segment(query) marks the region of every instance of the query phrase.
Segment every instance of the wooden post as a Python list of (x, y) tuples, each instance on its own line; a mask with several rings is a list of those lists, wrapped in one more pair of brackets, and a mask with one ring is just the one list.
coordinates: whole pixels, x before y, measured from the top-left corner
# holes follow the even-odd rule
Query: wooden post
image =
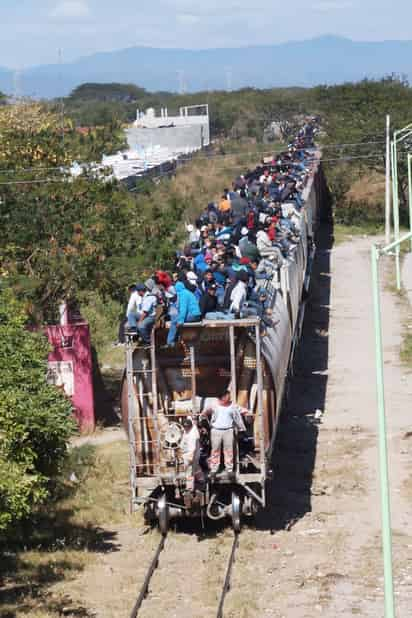
[(231, 398), (233, 402), (237, 402), (237, 391), (236, 368), (236, 356), (235, 345), (234, 326), (229, 326), (230, 350), (230, 359), (231, 381)]
[(131, 500), (130, 509), (133, 513), (135, 506), (135, 502), (137, 495), (137, 487), (136, 450), (136, 441), (134, 428), (134, 424), (136, 419), (136, 415), (133, 384), (133, 344), (129, 341), (125, 345), (126, 357), (126, 373), (127, 383), (128, 405), (128, 429), (129, 451), (129, 469), (131, 488)]
[(257, 384), (257, 410), (260, 420), (260, 438), (259, 442), (261, 466), (261, 473), (263, 480), (266, 476), (265, 465), (264, 431), (263, 406), (263, 381), (262, 362), (261, 349), (260, 328), (258, 323), (255, 327), (256, 345), (256, 362)]
[(195, 356), (195, 352), (194, 345), (190, 344), (189, 348), (190, 352), (191, 379), (192, 399), (192, 412), (193, 416), (197, 415), (197, 411), (196, 388), (196, 371)]
[(158, 400), (157, 385), (156, 362), (155, 337), (155, 330), (153, 327), (151, 334), (150, 354), (151, 360), (151, 378), (152, 400), (152, 408), (153, 424), (155, 429), (156, 439), (152, 441), (155, 445), (154, 452), (154, 463), (158, 471), (157, 473), (160, 475), (160, 463), (161, 447), (159, 426), (158, 417)]

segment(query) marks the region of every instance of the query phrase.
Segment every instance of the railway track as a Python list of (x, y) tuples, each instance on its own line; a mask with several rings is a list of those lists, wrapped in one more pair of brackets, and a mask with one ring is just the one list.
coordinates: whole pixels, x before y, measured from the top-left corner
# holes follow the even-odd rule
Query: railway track
[[(130, 614), (130, 618), (137, 618), (144, 601), (150, 593), (150, 583), (153, 575), (159, 565), (160, 556), (165, 547), (167, 534), (163, 534), (160, 540), (146, 574), (144, 581), (132, 610)], [(235, 531), (232, 546), (227, 564), (222, 588), (220, 596), (219, 603), (216, 615), (217, 618), (223, 618), (223, 613), (224, 605), (227, 594), (230, 590), (231, 586), (231, 576), (236, 556), (236, 552), (239, 546), (239, 533)]]

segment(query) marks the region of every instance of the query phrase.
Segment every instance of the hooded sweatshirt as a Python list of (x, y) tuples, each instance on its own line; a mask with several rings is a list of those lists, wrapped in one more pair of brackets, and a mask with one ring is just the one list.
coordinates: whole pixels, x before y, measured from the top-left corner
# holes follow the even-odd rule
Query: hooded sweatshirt
[(182, 282), (177, 282), (175, 286), (178, 302), (178, 324), (182, 324), (186, 322), (188, 317), (190, 316), (194, 317), (199, 316), (200, 320), (201, 313), (198, 301), (194, 294), (188, 290)]

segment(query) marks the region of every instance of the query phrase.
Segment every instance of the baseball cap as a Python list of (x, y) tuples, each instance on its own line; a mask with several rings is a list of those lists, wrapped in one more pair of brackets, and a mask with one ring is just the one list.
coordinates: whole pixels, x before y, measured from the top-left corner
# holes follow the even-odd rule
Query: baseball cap
[(248, 234), (248, 228), (244, 227), (242, 227), (241, 231), (241, 235), (244, 236)]
[(197, 282), (197, 276), (194, 272), (190, 271), (188, 271), (186, 276), (189, 281)]
[(142, 283), (140, 283), (136, 285), (136, 289), (138, 292), (142, 291), (146, 291), (146, 286)]

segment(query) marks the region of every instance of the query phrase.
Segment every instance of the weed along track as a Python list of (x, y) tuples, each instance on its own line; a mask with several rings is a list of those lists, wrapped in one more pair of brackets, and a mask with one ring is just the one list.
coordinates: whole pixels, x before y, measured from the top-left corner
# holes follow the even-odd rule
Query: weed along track
[[(180, 612), (179, 606), (173, 607), (179, 599), (179, 594), (172, 594), (170, 590), (164, 591), (164, 578), (169, 576), (166, 561), (162, 566), (162, 557), (172, 550), (168, 545), (168, 534), (162, 534), (146, 572), (144, 579), (135, 603), (130, 614), (130, 618), (134, 618), (145, 615), (149, 616), (151, 611), (144, 600), (156, 597), (156, 603), (157, 607), (163, 606), (162, 600), (158, 598), (168, 596), (169, 602), (165, 598), (164, 603), (169, 604), (168, 614), (173, 616), (173, 610), (178, 615), (187, 615)], [(233, 537), (229, 554), (222, 552), (222, 556), (219, 560), (219, 567), (212, 565), (219, 579), (220, 587), (216, 586), (215, 590), (208, 589), (208, 593), (215, 593), (218, 600), (215, 609), (206, 615), (214, 615), (218, 618), (223, 618), (225, 599), (231, 588), (231, 580), (240, 538), (239, 532), (235, 531)], [(204, 547), (208, 546), (209, 551), (216, 555), (222, 542), (220, 537), (216, 539), (204, 539), (199, 541)], [(186, 589), (189, 600), (193, 593), (193, 580), (190, 576), (185, 579), (183, 573), (179, 583)], [(202, 567), (201, 580), (207, 582), (208, 574), (205, 570), (210, 569), (210, 563), (205, 559)], [(193, 569), (199, 569), (199, 562), (193, 564)], [(156, 583), (153, 577), (156, 571), (158, 577)], [(193, 606), (191, 611), (196, 611)], [(158, 608), (157, 613), (161, 615)]]

